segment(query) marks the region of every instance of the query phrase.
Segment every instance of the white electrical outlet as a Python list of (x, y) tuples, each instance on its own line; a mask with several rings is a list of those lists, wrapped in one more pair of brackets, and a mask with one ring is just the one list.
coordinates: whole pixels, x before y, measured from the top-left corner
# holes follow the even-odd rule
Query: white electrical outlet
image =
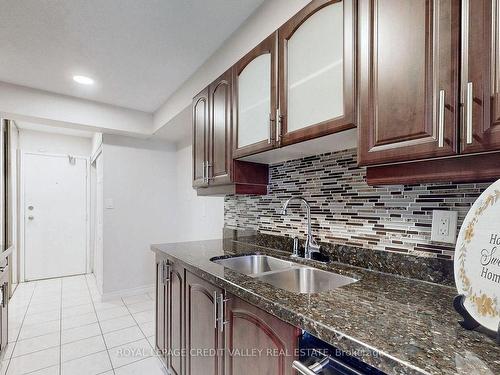
[(433, 241), (453, 244), (456, 242), (458, 213), (456, 211), (434, 210), (433, 212), (432, 223), (431, 240)]

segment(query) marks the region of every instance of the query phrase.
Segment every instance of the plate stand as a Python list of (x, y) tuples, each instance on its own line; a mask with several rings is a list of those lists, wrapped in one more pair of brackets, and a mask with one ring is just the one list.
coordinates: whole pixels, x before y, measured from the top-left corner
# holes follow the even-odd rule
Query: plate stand
[[(468, 330), (473, 330), (479, 327), (481, 325), (469, 314), (464, 305), (465, 295), (458, 295), (454, 298), (453, 305), (456, 311), (462, 316), (463, 320), (458, 322), (462, 327)], [(494, 331), (488, 330), (484, 328), (487, 332), (488, 336), (496, 337), (496, 341), (500, 346), (500, 322), (496, 334)]]

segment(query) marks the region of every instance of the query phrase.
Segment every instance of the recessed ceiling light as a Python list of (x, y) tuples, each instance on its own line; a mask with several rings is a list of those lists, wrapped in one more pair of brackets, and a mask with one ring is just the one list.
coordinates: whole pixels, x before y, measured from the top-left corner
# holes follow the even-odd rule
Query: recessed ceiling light
[(80, 84), (87, 85), (92, 85), (94, 82), (95, 81), (91, 78), (86, 76), (78, 75), (73, 76), (73, 78), (74, 81)]

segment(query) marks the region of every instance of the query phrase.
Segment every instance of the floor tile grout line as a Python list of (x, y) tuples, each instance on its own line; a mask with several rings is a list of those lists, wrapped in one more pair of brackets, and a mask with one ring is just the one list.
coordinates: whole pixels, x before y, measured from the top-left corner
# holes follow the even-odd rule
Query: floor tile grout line
[(167, 374), (170, 374), (163, 364), (163, 362), (158, 358), (153, 355), (148, 357), (139, 359), (135, 361), (122, 365), (115, 368), (116, 369), (120, 369), (130, 365), (135, 364), (139, 362), (144, 361), (151, 358), (155, 358), (156, 360), (160, 361), (160, 362), (162, 366), (167, 372)]
[(16, 339), (13, 343), (14, 346), (10, 356), (8, 360), (7, 366), (5, 370), (6, 375), (8, 371), (10, 366), (11, 359), (18, 341), (21, 331), (23, 327), (24, 320), (26, 316), (28, 310), (36, 288), (37, 287), (37, 283), (35, 283), (28, 303), (26, 307), (26, 310), (20, 325), (19, 330), (17, 333)]
[(111, 365), (111, 371), (115, 374), (113, 363), (112, 363), (110, 354), (105, 341), (104, 336), (100, 322), (97, 316), (97, 311), (96, 311), (93, 297), (90, 291), (90, 287), (89, 286), (87, 277), (85, 277), (85, 283), (87, 287), (87, 291), (91, 299), (91, 302), (94, 309), (94, 313), (96, 314), (97, 322), (104, 344), (110, 365)]
[[(23, 357), (29, 355), (40, 352), (46, 350), (53, 349), (58, 347), (61, 345), (56, 345), (48, 347), (41, 349), (35, 350), (31, 352), (27, 353), (17, 356), (11, 356), (11, 359)], [(37, 336), (40, 337), (42, 336)], [(49, 367), (51, 367), (50, 365)]]
[[(147, 337), (139, 324), (131, 312), (130, 314), (136, 323), (146, 340), (152, 351), (153, 355), (152, 357), (153, 357), (160, 361), (160, 362), (162, 366), (167, 372), (168, 374), (168, 370), (161, 359), (159, 357), (156, 351), (156, 348), (151, 345), (151, 344), (147, 338)], [(127, 309), (130, 313), (128, 306), (122, 298), (122, 301), (125, 305)]]

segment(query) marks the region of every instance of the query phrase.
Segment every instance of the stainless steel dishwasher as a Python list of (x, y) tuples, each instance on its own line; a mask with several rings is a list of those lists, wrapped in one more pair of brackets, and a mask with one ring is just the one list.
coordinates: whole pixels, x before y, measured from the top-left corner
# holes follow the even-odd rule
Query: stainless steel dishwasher
[[(360, 375), (364, 374), (371, 375), (383, 375), (385, 373), (378, 370), (363, 362), (305, 332), (301, 336), (299, 343), (299, 360), (293, 362), (293, 367), (300, 375)], [(372, 355), (370, 352), (366, 355)]]

